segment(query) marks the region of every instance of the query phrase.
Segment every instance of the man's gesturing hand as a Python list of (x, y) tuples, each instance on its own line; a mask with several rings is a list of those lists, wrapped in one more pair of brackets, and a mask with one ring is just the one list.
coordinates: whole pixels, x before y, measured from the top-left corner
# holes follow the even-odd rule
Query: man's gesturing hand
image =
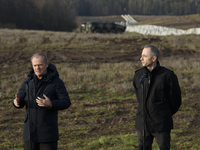
[(52, 105), (52, 104), (49, 98), (44, 94), (43, 95), (45, 99), (43, 99), (39, 97), (37, 97), (36, 101), (38, 105), (38, 106), (45, 107), (51, 107)]
[(19, 99), (16, 93), (14, 101), (14, 105), (17, 107), (20, 107), (19, 103)]

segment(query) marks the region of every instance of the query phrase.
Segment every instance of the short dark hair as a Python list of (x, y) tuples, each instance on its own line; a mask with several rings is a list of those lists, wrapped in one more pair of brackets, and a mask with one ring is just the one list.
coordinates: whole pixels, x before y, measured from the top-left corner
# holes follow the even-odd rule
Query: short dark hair
[(33, 54), (31, 58), (31, 63), (32, 61), (32, 60), (34, 57), (39, 55), (42, 56), (46, 64), (48, 60), (46, 55), (42, 53), (36, 53), (34, 54)]
[(158, 60), (160, 53), (160, 52), (157, 46), (150, 44), (146, 45), (145, 44), (144, 48), (150, 48), (152, 55), (152, 56), (156, 56), (157, 57), (157, 61)]

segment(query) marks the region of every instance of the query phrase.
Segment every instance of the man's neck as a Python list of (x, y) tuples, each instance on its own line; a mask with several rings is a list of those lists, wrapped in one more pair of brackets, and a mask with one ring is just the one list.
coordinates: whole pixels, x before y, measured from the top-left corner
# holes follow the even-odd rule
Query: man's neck
[(42, 76), (37, 76), (38, 80), (41, 80), (42, 78)]
[(155, 63), (154, 63), (150, 66), (146, 68), (149, 70), (149, 72), (153, 72), (151, 71), (157, 66), (157, 62)]

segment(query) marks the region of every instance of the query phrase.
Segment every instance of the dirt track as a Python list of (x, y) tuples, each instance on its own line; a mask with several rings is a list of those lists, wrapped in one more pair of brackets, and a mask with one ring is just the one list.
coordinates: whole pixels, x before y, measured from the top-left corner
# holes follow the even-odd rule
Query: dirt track
[[(31, 68), (30, 67), (30, 57), (36, 52), (42, 52), (46, 54), (50, 62), (54, 63), (69, 62), (73, 63), (92, 62), (104, 63), (105, 62), (110, 63), (114, 62), (133, 61), (139, 61), (141, 51), (144, 45), (151, 43), (159, 43), (162, 39), (159, 37), (153, 37), (151, 38), (143, 38), (139, 39), (135, 38), (129, 39), (123, 39), (118, 41), (114, 39), (109, 39), (110, 44), (105, 45), (104, 43), (108, 42), (108, 39), (103, 39), (93, 38), (92, 41), (100, 41), (102, 44), (102, 46), (100, 45), (92, 47), (80, 47), (78, 48), (70, 47), (70, 43), (65, 44), (62, 49), (58, 49), (55, 45), (50, 47), (42, 45), (38, 45), (39, 48), (33, 51), (24, 51), (28, 46), (23, 44), (19, 45), (3, 46), (4, 51), (1, 51), (0, 60), (0, 68), (4, 74), (9, 74), (16, 73), (27, 67)], [(161, 55), (162, 59), (172, 56), (177, 57), (187, 57), (196, 53), (194, 50), (182, 49), (178, 49), (174, 52), (172, 49), (161, 46), (159, 47), (161, 51)], [(73, 39), (70, 39), (69, 42), (73, 42)], [(22, 65), (26, 65), (23, 67), (18, 67)]]

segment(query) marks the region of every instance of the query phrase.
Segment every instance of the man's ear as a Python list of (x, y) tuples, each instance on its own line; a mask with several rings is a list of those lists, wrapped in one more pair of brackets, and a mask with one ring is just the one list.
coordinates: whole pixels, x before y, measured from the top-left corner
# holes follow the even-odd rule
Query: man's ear
[(47, 69), (49, 65), (49, 62), (45, 63), (47, 64)]
[(157, 57), (155, 56), (154, 57), (153, 55), (152, 60), (154, 63), (157, 59)]

